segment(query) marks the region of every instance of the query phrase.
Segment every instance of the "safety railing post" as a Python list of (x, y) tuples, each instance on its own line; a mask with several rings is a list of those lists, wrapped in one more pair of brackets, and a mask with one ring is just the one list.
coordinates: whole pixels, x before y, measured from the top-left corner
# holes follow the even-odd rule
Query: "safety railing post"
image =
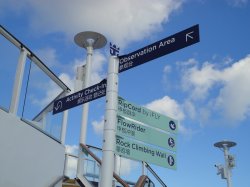
[(19, 100), (21, 92), (22, 85), (24, 72), (26, 59), (28, 52), (25, 48), (21, 48), (19, 59), (18, 58), (18, 63), (16, 71), (15, 80), (12, 93), (12, 98), (10, 108), (10, 113), (17, 114), (19, 104)]

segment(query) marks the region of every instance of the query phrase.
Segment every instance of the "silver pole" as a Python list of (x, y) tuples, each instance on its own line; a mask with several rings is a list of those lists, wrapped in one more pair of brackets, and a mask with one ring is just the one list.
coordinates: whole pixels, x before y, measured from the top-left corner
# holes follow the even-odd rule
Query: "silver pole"
[[(89, 103), (85, 103), (84, 105), (83, 103), (82, 116), (81, 127), (80, 132), (80, 136), (79, 143), (84, 144), (86, 144), (86, 139), (87, 127), (88, 119)], [(87, 57), (85, 69), (85, 77), (84, 82), (83, 89), (88, 87), (90, 83), (91, 65), (92, 61), (93, 49), (92, 44), (93, 43), (89, 42), (89, 46), (87, 48)], [(82, 163), (81, 159), (81, 148), (79, 145), (79, 155), (77, 165), (77, 174), (80, 174), (81, 172), (81, 167)]]
[(103, 152), (101, 170), (101, 179), (99, 185), (101, 187), (111, 187), (112, 185), (113, 174), (114, 168), (114, 160), (115, 138), (116, 129), (117, 115), (117, 109), (118, 87), (118, 71), (119, 61), (117, 57), (115, 56), (111, 56), (109, 62), (108, 75), (107, 80), (106, 101), (105, 121), (104, 122), (104, 129), (103, 148), (102, 146)]
[(20, 94), (22, 85), (23, 78), (25, 66), (26, 59), (28, 52), (26, 49), (22, 48), (21, 49), (20, 56), (19, 56), (17, 68), (15, 77), (15, 81), (12, 94), (12, 98), (10, 108), (10, 113), (12, 113), (16, 115), (18, 110)]
[[(85, 71), (84, 83), (83, 88), (85, 88), (89, 87), (90, 83), (91, 68), (93, 51), (94, 49), (98, 49), (104, 47), (106, 44), (106, 38), (102, 35), (98, 33), (90, 31), (86, 31), (88, 32), (82, 32), (77, 34), (74, 38), (76, 44), (81, 47), (86, 49), (87, 51), (87, 58), (86, 62)], [(82, 115), (82, 119), (81, 126), (79, 143), (82, 144), (86, 144), (86, 140), (87, 128), (88, 117), (89, 103), (85, 103), (83, 106)], [(83, 168), (81, 154), (82, 156), (81, 146), (79, 146), (79, 155), (77, 167), (77, 175), (83, 175), (82, 171), (82, 166)]]
[[(93, 51), (92, 42), (89, 42), (89, 46), (87, 48), (87, 55), (86, 68), (84, 84), (83, 89), (89, 87), (90, 83), (90, 78), (92, 63), (92, 59)], [(85, 144), (86, 144), (86, 135), (87, 127), (88, 117), (89, 103), (85, 103), (84, 105), (83, 103), (82, 118), (80, 134), (80, 143)]]

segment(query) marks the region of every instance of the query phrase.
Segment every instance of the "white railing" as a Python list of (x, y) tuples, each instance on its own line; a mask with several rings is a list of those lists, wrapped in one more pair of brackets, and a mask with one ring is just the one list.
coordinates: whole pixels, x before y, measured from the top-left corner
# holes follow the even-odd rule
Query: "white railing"
[[(0, 65), (5, 68), (1, 68), (0, 73), (3, 76), (0, 76), (0, 108), (4, 108), (4, 110), (22, 119), (46, 134), (56, 139), (60, 142), (64, 143), (65, 137), (65, 131), (67, 111), (61, 114), (52, 116), (53, 105), (53, 101), (58, 98), (65, 96), (70, 90), (36, 55), (26, 46), (4, 28), (0, 24), (0, 49), (5, 49), (3, 54), (3, 50), (0, 51)], [(57, 95), (48, 95), (50, 89), (55, 89)], [(14, 65), (9, 65), (9, 63), (15, 61)], [(16, 66), (15, 74), (13, 70)], [(12, 89), (8, 87), (12, 84)]]

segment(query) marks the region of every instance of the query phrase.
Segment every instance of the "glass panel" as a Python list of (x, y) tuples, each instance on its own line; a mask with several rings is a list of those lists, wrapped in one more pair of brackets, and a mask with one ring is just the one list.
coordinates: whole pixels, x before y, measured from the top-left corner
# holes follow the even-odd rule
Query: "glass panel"
[(46, 132), (55, 138), (59, 140), (61, 139), (62, 119), (63, 121), (63, 112), (55, 115), (52, 114), (52, 111), (48, 112), (50, 113), (47, 113), (46, 123), (45, 126), (46, 128), (44, 129), (45, 131)]
[[(46, 66), (43, 66), (43, 63), (38, 60), (33, 56), (32, 59), (36, 59), (36, 63), (33, 62), (29, 58), (29, 53), (25, 61), (24, 74), (22, 79), (21, 92), (19, 98), (18, 108), (17, 115), (25, 121), (43, 131), (48, 135), (58, 140), (62, 139), (61, 138), (61, 134), (62, 120), (63, 113), (55, 115), (52, 115), (53, 100), (58, 96), (63, 93), (62, 88), (66, 89), (64, 86), (60, 87), (53, 80), (58, 78), (52, 74), (47, 75), (44, 71), (49, 71)], [(16, 45), (21, 45), (14, 37), (8, 35), (9, 40), (4, 37), (6, 33), (1, 30), (0, 37), (0, 66), (1, 64), (0, 73), (0, 108), (8, 112), (11, 104), (12, 95), (18, 61), (20, 55), (20, 51)], [(38, 62), (43, 68), (40, 69), (36, 64)], [(16, 41), (15, 45), (9, 41)]]
[[(32, 119), (44, 109), (47, 105), (55, 99), (55, 97), (63, 90), (55, 83), (40, 69), (33, 63), (32, 64), (30, 72), (30, 76), (28, 78), (28, 69), (27, 72), (26, 76), (24, 79), (22, 89), (21, 100), (24, 101), (26, 95), (26, 100), (25, 104), (24, 113), (23, 113), (26, 119)], [(18, 108), (21, 115), (22, 107)], [(27, 94), (26, 92), (26, 88), (28, 82)]]
[(0, 106), (4, 108), (8, 111), (9, 111), (12, 96), (12, 92), (14, 83), (15, 76), (17, 64), (20, 52), (18, 48), (17, 48), (5, 38), (0, 34), (0, 83)]
[[(91, 155), (85, 153), (84, 156), (84, 171), (83, 175), (90, 181), (97, 182), (99, 182), (99, 177), (100, 167), (99, 163), (95, 160), (94, 159)], [(91, 150), (98, 158), (102, 156), (99, 155), (101, 155), (101, 151), (95, 149), (91, 149)]]
[[(62, 89), (55, 83), (40, 69), (32, 62), (28, 59), (28, 63), (26, 64), (25, 73), (22, 88), (19, 108), (18, 115), (27, 120), (32, 121), (34, 120), (33, 124), (46, 132), (50, 135), (59, 140), (61, 136), (61, 131), (62, 119), (63, 113), (58, 114), (56, 115), (52, 115), (52, 107), (48, 107), (48, 109), (42, 113), (40, 112), (46, 107), (50, 104), (53, 105), (52, 101), (62, 92)], [(39, 119), (36, 115), (40, 114)]]

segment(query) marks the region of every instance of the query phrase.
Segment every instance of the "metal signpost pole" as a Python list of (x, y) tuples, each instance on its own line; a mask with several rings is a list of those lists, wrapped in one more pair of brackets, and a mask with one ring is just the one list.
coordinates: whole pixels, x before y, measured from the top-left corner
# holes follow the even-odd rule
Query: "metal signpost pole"
[[(106, 43), (106, 38), (102, 35), (98, 33), (89, 31), (85, 32), (82, 32), (77, 34), (74, 39), (76, 44), (81, 47), (86, 49), (87, 51), (87, 57), (86, 64), (84, 86), (82, 87), (86, 88), (89, 87), (90, 81), (91, 67), (93, 51), (95, 49), (102, 48)], [(82, 120), (80, 134), (80, 138), (79, 143), (82, 144), (86, 144), (86, 137), (87, 127), (88, 115), (89, 103), (85, 103), (83, 106), (82, 116)], [(79, 155), (77, 169), (77, 174), (80, 174), (81, 162), (81, 158), (80, 153), (81, 155), (81, 150), (79, 150)]]
[(112, 185), (113, 174), (114, 168), (114, 158), (115, 140), (116, 142), (115, 135), (116, 130), (117, 114), (117, 109), (118, 87), (118, 71), (119, 61), (118, 57), (114, 56), (111, 56), (109, 62), (108, 75), (107, 80), (106, 101), (105, 121), (104, 122), (104, 131), (103, 146), (102, 148), (103, 152), (101, 170), (101, 177), (99, 185), (99, 187), (111, 187)]

